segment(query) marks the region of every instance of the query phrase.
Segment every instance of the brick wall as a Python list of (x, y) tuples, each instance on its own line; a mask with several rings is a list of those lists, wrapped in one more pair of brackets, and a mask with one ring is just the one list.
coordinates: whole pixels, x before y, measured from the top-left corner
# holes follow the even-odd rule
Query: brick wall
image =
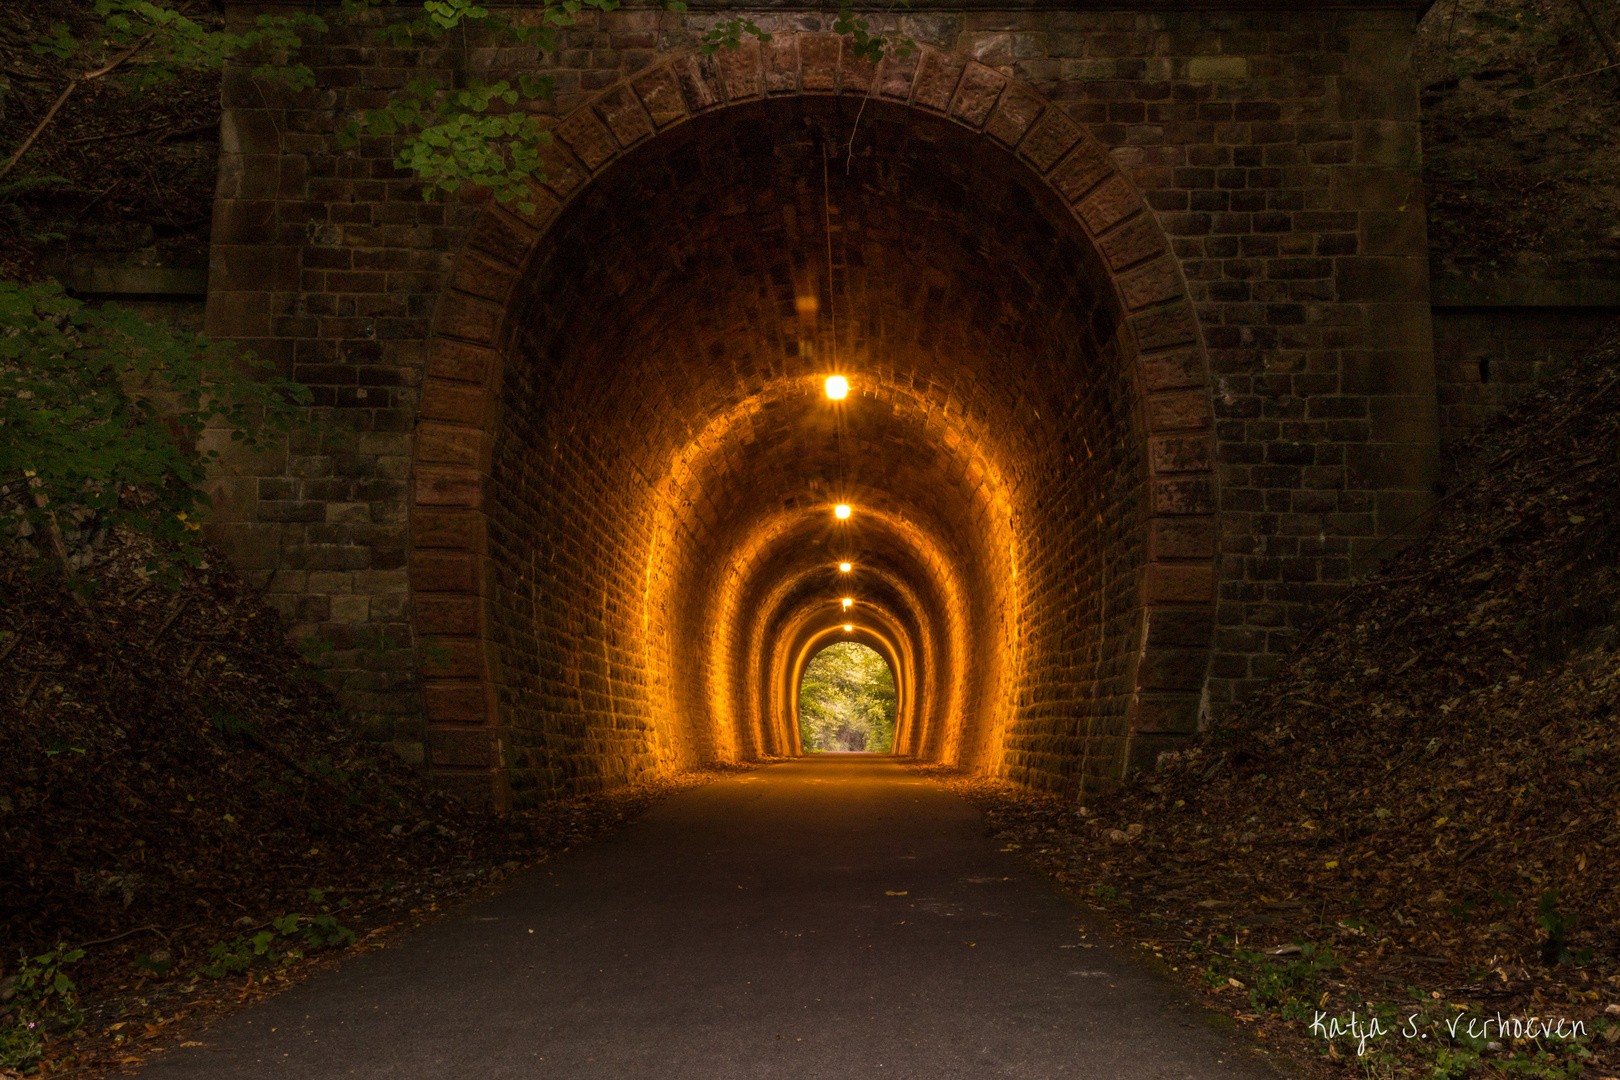
[[(634, 9), (591, 18), (553, 59), (503, 58), (558, 75), (554, 150), (539, 210), (526, 220), (470, 202), (422, 203), (416, 183), (393, 173), (386, 139), (339, 153), (329, 134), (337, 118), (377, 100), (414, 64), (455, 59), (368, 48), (349, 30), (310, 51), (323, 88), (280, 100), (230, 76), (209, 323), (317, 386), (324, 433), (283, 460), (254, 461), (220, 483), (227, 512), (213, 532), (246, 567), (271, 572), (293, 618), (350, 646), (358, 625), (434, 639), (429, 653), (338, 654), (358, 704), (396, 716), (403, 742), (430, 731), (428, 754), (447, 778), (527, 792), (614, 782), (647, 768), (780, 746), (784, 720), (764, 709), (814, 605), (783, 594), (761, 623), (757, 604), (796, 572), (781, 552), (806, 550), (836, 488), (915, 531), (871, 525), (894, 594), (939, 595), (917, 611), (919, 751), (1060, 789), (1150, 757), (1266, 674), (1318, 606), (1342, 589), (1358, 554), (1403, 526), (1431, 497), (1437, 435), (1421, 199), (1416, 183), (1416, 94), (1406, 66), (1415, 8), (1373, 10), (1301, 4), (1301, 11), (919, 12), (902, 26), (927, 46), (919, 56), (875, 70), (850, 58), (814, 12), (759, 13), (773, 43), (704, 60), (688, 54), (704, 17)], [(845, 417), (867, 471), (832, 473), (813, 377), (831, 365), (833, 313), (843, 311), (838, 356), (862, 389)], [(826, 281), (819, 147), (845, 140), (866, 97), (853, 162), (829, 169), (834, 272)], [(408, 527), (413, 564), (408, 605), (402, 587)], [(398, 495), (411, 459), (413, 500)]]

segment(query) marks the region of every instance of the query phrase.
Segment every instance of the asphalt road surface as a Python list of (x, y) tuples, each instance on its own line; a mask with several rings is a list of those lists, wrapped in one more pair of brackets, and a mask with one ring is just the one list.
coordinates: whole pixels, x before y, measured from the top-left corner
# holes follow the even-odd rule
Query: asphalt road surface
[(677, 794), (610, 839), (594, 842), (515, 877), (508, 890), (233, 1016), (201, 1036), (203, 1047), (177, 1049), (140, 1071), (143, 1080), (346, 1078), (668, 1080), (1042, 1078), (1209, 1080), (1277, 1076), (1160, 981), (1134, 966), (1079, 911), (987, 837), (975, 808), (886, 758), (840, 755), (775, 765)]

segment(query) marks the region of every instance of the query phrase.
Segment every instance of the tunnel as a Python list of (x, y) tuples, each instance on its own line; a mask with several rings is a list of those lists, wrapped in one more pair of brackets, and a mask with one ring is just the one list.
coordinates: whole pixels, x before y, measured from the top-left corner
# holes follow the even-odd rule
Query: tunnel
[[(895, 754), (1060, 792), (1119, 777), (1141, 754), (1193, 729), (1211, 632), (1211, 598), (1179, 582), (1209, 582), (1208, 503), (1185, 504), (1186, 474), (1207, 485), (1209, 432), (1199, 409), (1159, 409), (1143, 365), (1200, 364), (1196, 343), (1145, 341), (1120, 264), (1041, 165), (963, 124), (882, 100), (804, 96), (740, 104), (695, 116), (627, 149), (539, 222), (496, 207), (506, 230), (464, 259), (460, 287), (490, 329), (487, 348), (445, 316), (428, 375), (443, 380), (476, 363), (489, 392), (477, 416), (446, 418), (425, 403), (418, 441), (413, 566), (419, 635), (437, 659), (423, 668), (439, 772), (495, 775), (502, 798), (518, 803), (718, 761), (760, 760), (801, 754), (795, 700), (804, 665), (831, 641), (853, 640), (877, 650), (896, 676)], [(468, 565), (475, 609), (435, 584)], [(1155, 230), (1146, 209), (1118, 230)], [(446, 538), (476, 518), (476, 543)], [(471, 474), (476, 496), (443, 495)], [(847, 397), (828, 397), (832, 375), (847, 379)]]

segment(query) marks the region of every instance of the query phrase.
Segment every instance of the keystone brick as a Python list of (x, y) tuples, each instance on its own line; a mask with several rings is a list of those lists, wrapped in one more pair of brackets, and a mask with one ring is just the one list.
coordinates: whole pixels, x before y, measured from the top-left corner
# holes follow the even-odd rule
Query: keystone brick
[(809, 93), (831, 93), (836, 90), (842, 42), (838, 36), (829, 34), (809, 34), (799, 36), (800, 85), (803, 91)]

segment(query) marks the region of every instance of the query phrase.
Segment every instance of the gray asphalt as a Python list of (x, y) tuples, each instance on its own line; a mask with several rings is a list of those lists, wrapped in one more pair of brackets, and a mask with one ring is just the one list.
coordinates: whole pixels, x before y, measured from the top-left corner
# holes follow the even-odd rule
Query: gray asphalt
[(176, 1049), (140, 1072), (148, 1080), (192, 1078), (595, 1078), (667, 1080), (749, 1078), (1273, 1078), (1277, 1076), (1154, 976), (1136, 967), (1069, 903), (986, 836), (977, 810), (889, 759), (855, 756), (795, 761), (728, 778), (672, 797), (620, 833), (518, 875), (509, 890), (406, 937), (395, 947), (364, 954), (229, 1019), (202, 1035), (203, 1047)]

